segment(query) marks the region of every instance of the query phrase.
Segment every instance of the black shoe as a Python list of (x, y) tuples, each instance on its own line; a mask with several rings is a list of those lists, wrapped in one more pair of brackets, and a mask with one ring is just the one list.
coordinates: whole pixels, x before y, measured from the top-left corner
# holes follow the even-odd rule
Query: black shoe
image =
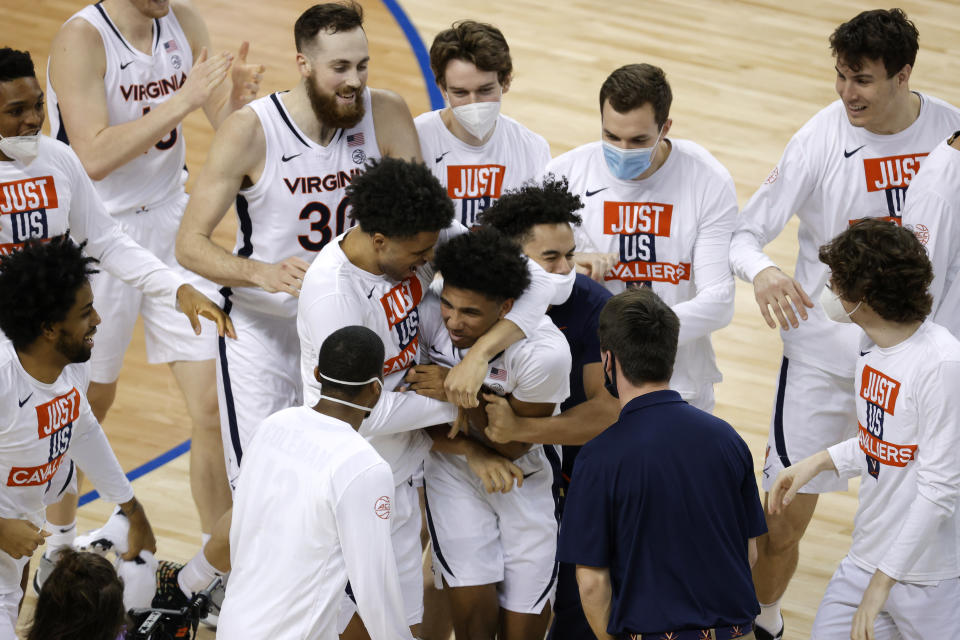
[(784, 632), (785, 626), (781, 617), (781, 627), (779, 631), (776, 635), (773, 635), (762, 627), (756, 624), (753, 625), (754, 633), (756, 640), (782, 640)]
[(160, 561), (156, 570), (157, 584), (157, 590), (150, 606), (155, 608), (178, 610), (188, 605), (190, 600), (183, 592), (178, 583), (178, 575), (184, 565), (169, 561)]

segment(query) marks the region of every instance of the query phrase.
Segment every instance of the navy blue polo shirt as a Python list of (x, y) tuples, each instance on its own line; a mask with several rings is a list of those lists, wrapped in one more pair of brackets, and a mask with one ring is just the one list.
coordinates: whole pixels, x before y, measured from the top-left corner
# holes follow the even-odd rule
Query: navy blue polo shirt
[(620, 420), (582, 447), (566, 502), (557, 555), (561, 562), (609, 568), (613, 594), (608, 633), (655, 633), (750, 623), (759, 612), (748, 559), (748, 539), (767, 532), (749, 448), (729, 424), (684, 402), (676, 391), (655, 391), (633, 399), (621, 410)]

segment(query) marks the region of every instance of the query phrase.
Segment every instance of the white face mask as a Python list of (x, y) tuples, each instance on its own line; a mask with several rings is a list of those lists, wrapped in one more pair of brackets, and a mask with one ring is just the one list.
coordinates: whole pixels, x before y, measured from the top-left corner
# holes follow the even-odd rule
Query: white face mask
[(858, 302), (855, 308), (848, 313), (843, 306), (838, 296), (826, 284), (819, 298), (821, 307), (828, 318), (835, 322), (842, 323), (853, 323), (850, 316), (858, 310), (862, 302)]
[(28, 165), (38, 156), (40, 135), (39, 133), (27, 136), (16, 136), (6, 137), (0, 136), (0, 151), (8, 157)]
[(478, 102), (452, 107), (452, 113), (459, 123), (473, 136), (482, 140), (495, 126), (500, 110), (500, 101), (494, 102)]
[(554, 294), (550, 301), (550, 305), (555, 306), (562, 305), (570, 298), (576, 278), (576, 269), (572, 268), (567, 274), (546, 273), (554, 287)]
[[(353, 382), (337, 380), (318, 372), (319, 377), (325, 380), (339, 384), (349, 386), (362, 386), (374, 381), (377, 381), (381, 388), (382, 395), (382, 381), (377, 376), (364, 381), (358, 382)], [(376, 405), (369, 407), (363, 406), (340, 399), (324, 395), (321, 392), (320, 398), (339, 404), (367, 412), (367, 414), (373, 410)]]

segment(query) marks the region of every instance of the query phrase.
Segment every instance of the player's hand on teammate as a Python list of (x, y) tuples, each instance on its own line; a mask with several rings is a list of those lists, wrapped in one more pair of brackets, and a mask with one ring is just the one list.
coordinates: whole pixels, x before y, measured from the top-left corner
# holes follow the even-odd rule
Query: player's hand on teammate
[(851, 640), (872, 640), (876, 638), (874, 627), (875, 620), (882, 609), (894, 584), (896, 584), (895, 580), (878, 569), (872, 577), (857, 609), (854, 616), (851, 629)]
[(236, 339), (236, 333), (231, 318), (219, 306), (191, 285), (185, 284), (179, 287), (177, 291), (177, 303), (180, 309), (188, 318), (196, 335), (201, 335), (201, 324), (198, 317), (203, 316), (215, 322), (219, 336)]
[(573, 259), (577, 271), (586, 275), (592, 279), (602, 284), (604, 283), (604, 277), (619, 261), (619, 256), (615, 253), (591, 253), (575, 253)]
[(269, 293), (284, 292), (298, 298), (309, 263), (298, 257), (289, 257), (281, 262), (273, 264), (263, 263), (257, 278), (257, 285)]
[(257, 97), (262, 76), (265, 71), (265, 65), (259, 64), (247, 63), (247, 57), (249, 50), (249, 42), (244, 41), (240, 46), (236, 59), (231, 68), (231, 79), (232, 83), (231, 94), (231, 105), (233, 110), (239, 109)]
[(233, 61), (233, 55), (227, 52), (222, 52), (212, 57), (208, 56), (207, 48), (203, 47), (200, 53), (184, 83), (175, 95), (186, 101), (188, 107), (191, 112), (205, 105), (216, 88), (226, 79)]
[(44, 543), (45, 539), (50, 533), (42, 529), (38, 530), (37, 526), (26, 520), (0, 518), (0, 548), (14, 559), (31, 556), (38, 547)]
[(517, 488), (523, 485), (523, 472), (519, 467), (505, 457), (489, 449), (481, 444), (477, 443), (468, 449), (465, 457), (472, 472), (481, 480), (487, 493), (499, 492), (506, 493), (512, 489), (515, 479)]
[(827, 450), (823, 450), (800, 461), (783, 470), (779, 473), (769, 494), (768, 503), (768, 511), (772, 514), (778, 514), (790, 504), (800, 489), (821, 472), (829, 470), (837, 470)]
[(128, 552), (122, 555), (123, 560), (133, 560), (144, 550), (157, 553), (156, 540), (150, 524), (142, 505), (134, 498), (129, 501), (120, 505), (123, 512), (129, 520), (130, 526), (128, 537)]
[(416, 392), (417, 394), (441, 401), (447, 401), (447, 396), (443, 386), (450, 369), (439, 365), (418, 365), (409, 369), (404, 378), (405, 388)]
[(795, 279), (783, 273), (779, 268), (771, 266), (766, 268), (758, 273), (753, 280), (755, 298), (759, 306), (762, 316), (770, 328), (777, 328), (777, 321), (783, 330), (799, 327), (798, 315), (803, 321), (809, 317), (805, 308), (813, 308), (814, 304), (802, 287)]
[(444, 382), (444, 388), (448, 401), (462, 408), (475, 408), (479, 405), (478, 393), (486, 376), (489, 364), (485, 359), (478, 357), (471, 357), (474, 351), (470, 351), (461, 361), (449, 371)]
[(503, 444), (514, 441), (513, 435), (516, 430), (516, 415), (505, 398), (492, 394), (482, 394), (486, 401), (487, 425), (484, 432), (491, 441)]

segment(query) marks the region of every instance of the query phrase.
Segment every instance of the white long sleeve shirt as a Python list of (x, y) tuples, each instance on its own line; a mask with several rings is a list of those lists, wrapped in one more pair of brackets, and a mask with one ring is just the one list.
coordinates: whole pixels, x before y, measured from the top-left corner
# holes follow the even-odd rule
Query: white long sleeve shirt
[(960, 576), (960, 517), (957, 507), (960, 496), (960, 467), (955, 456), (960, 447), (960, 342), (946, 329), (928, 320), (910, 337), (894, 347), (880, 348), (864, 337), (856, 370), (856, 399), (859, 435), (827, 449), (841, 477), (862, 476), (850, 558), (860, 567), (873, 573), (877, 568), (900, 582), (927, 583)]
[(151, 253), (132, 240), (107, 212), (94, 187), (73, 150), (57, 140), (41, 135), (38, 157), (27, 166), (19, 161), (0, 161), (0, 254), (5, 254), (22, 247), (25, 240), (34, 239), (44, 241), (68, 231), (77, 242), (88, 241), (84, 252), (100, 261), (99, 267), (147, 295), (160, 296), (171, 306), (176, 307), (176, 291), (186, 282)]
[(960, 151), (947, 145), (945, 139), (929, 155), (924, 161), (923, 168), (911, 184), (902, 220), (904, 226), (911, 229), (926, 248), (933, 266), (934, 278), (929, 290), (934, 299), (931, 316), (936, 323), (946, 327), (956, 336), (960, 336), (960, 289), (958, 275), (960, 271)]
[(674, 310), (680, 321), (679, 345), (671, 387), (686, 396), (698, 392), (703, 384), (721, 381), (709, 334), (726, 326), (732, 320), (735, 286), (729, 267), (729, 243), (736, 220), (737, 204), (734, 182), (727, 171), (705, 148), (691, 141), (670, 138), (671, 151), (661, 168), (644, 180), (620, 180), (611, 174), (603, 157), (602, 142), (589, 143), (555, 158), (547, 166), (546, 172), (568, 177), (571, 192), (581, 195), (584, 202), (583, 223), (574, 229), (578, 252), (617, 253), (620, 260), (605, 277), (607, 288), (614, 294), (624, 291), (628, 282), (646, 282)]
[(960, 126), (960, 110), (934, 97), (920, 94), (921, 108), (918, 118), (906, 129), (894, 135), (878, 135), (850, 124), (840, 100), (821, 110), (792, 137), (775, 169), (743, 208), (730, 246), (731, 265), (738, 276), (750, 283), (761, 270), (776, 264), (763, 253), (763, 247), (778, 236), (794, 213), (799, 218), (798, 249), (794, 277), (816, 305), (798, 328), (781, 331), (785, 356), (841, 376), (853, 377), (860, 328), (830, 321), (821, 310), (817, 299), (828, 278), (827, 267), (818, 260), (818, 249), (855, 221), (869, 216), (899, 221), (902, 215), (906, 191), (930, 151)]
[(348, 580), (361, 618), (372, 640), (411, 639), (405, 615), (391, 536), (390, 522), (394, 483), (389, 466), (350, 425), (305, 407), (292, 407), (271, 415), (261, 424), (246, 451), (234, 501), (230, 538), (232, 573), (220, 616), (217, 635), (218, 639), (329, 640), (337, 639), (337, 615)]

